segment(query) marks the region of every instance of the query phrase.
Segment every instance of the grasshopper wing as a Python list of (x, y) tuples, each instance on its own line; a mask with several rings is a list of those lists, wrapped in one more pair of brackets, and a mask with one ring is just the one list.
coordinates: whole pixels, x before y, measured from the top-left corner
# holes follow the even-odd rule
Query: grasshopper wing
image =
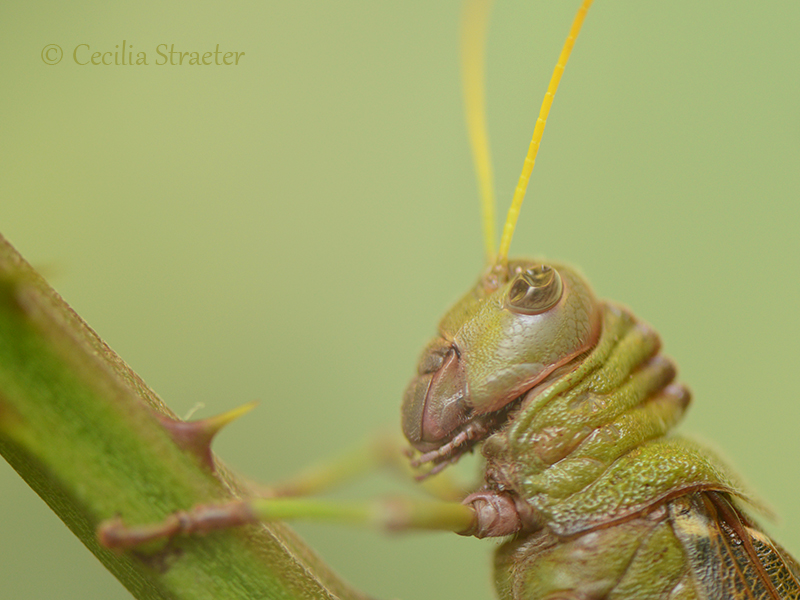
[(769, 599), (782, 600), (800, 598), (800, 565), (781, 547), (760, 531), (735, 505), (727, 495), (716, 493), (697, 493), (681, 497), (668, 504), (674, 531), (683, 547), (698, 590), (708, 599)]

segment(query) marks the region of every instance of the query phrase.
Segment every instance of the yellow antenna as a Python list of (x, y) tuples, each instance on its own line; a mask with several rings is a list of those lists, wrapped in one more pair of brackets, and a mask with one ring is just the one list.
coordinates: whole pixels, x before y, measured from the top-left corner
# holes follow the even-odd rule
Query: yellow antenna
[(512, 238), (531, 173), (533, 169), (547, 119), (554, 97), (576, 39), (579, 33), (586, 15), (593, 0), (584, 0), (574, 20), (568, 36), (563, 47), (543, 101), (528, 151), (506, 220), (496, 261), (496, 265), (505, 267)]
[(461, 56), (463, 91), (467, 126), (481, 199), (483, 231), (488, 264), (494, 261), (495, 238), (495, 204), (492, 169), (486, 121), (485, 96), (485, 50), (489, 16), (492, 0), (467, 0), (464, 5), (461, 28)]

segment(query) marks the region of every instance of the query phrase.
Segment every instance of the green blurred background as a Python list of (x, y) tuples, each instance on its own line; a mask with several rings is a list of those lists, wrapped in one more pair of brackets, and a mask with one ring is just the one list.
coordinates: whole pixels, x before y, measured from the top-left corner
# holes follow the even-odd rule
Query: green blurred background
[[(276, 480), (387, 425), (398, 429), (400, 396), (420, 351), (447, 305), (471, 285), (483, 263), (475, 186), (463, 123), (457, 50), (458, 1), (382, 3), (372, 1), (179, 3), (5, 2), (0, 10), (2, 92), (0, 231), (36, 266), (42, 267), (62, 295), (180, 415), (203, 402), (202, 417), (260, 398), (260, 408), (220, 436), (215, 449), (230, 465), (262, 481)], [(658, 329), (696, 397), (683, 431), (714, 443), (783, 519), (767, 528), (796, 555), (800, 553), (800, 408), (800, 312), (800, 110), (800, 5), (795, 1), (683, 0), (661, 3), (597, 0), (556, 100), (513, 248), (514, 254), (542, 254), (580, 265), (600, 295), (625, 303)], [(435, 533), (396, 537), (323, 525), (303, 526), (300, 533), (358, 588), (381, 598), (490, 598), (492, 542)], [(504, 208), (509, 201), (545, 88), (578, 1), (503, 2), (495, 11), (490, 37), (488, 99), (499, 197)], [(4, 462), (0, 467), (0, 596), (13, 599), (130, 598)], [(156, 66), (155, 46), (165, 43), (184, 51), (245, 51), (238, 66)], [(101, 52), (123, 42), (148, 53), (149, 66), (78, 66), (71, 50), (82, 42)], [(338, 497), (369, 495), (398, 488), (379, 476)], [(49, 43), (65, 49), (61, 64), (46, 66), (39, 53)]]

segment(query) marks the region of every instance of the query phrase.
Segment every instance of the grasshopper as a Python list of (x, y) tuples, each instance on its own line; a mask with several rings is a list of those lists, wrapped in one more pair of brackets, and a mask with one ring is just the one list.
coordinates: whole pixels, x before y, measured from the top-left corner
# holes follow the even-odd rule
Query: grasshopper
[[(661, 354), (658, 334), (624, 307), (598, 300), (581, 274), (566, 265), (540, 259), (508, 259), (511, 240), (555, 92), (591, 2), (586, 0), (577, 14), (549, 85), (498, 250), (494, 253), (491, 182), (480, 88), (480, 42), (485, 36), (480, 4), (466, 17), (468, 39), (480, 40), (465, 51), (468, 123), (484, 202), (488, 266), (477, 283), (440, 321), (439, 334), (427, 346), (403, 400), (402, 427), (413, 449), (411, 466), (422, 469), (419, 478), (432, 477), (478, 446), (486, 460), (483, 482), (461, 501), (390, 503), (377, 512), (365, 505), (340, 505), (292, 499), (247, 499), (222, 506), (198, 507), (153, 527), (130, 527), (117, 520), (102, 526), (99, 537), (108, 547), (134, 547), (152, 540), (263, 520), (312, 517), (359, 522), (376, 521), (391, 529), (443, 529), (478, 537), (508, 537), (496, 555), (496, 585), (501, 598), (581, 599), (586, 598), (800, 598), (800, 567), (786, 551), (760, 532), (745, 510), (748, 503), (758, 506), (724, 464), (704, 447), (670, 433), (690, 403), (690, 392), (676, 380), (675, 365)], [(293, 496), (323, 487), (317, 477), (305, 477), (272, 491), (274, 495)]]

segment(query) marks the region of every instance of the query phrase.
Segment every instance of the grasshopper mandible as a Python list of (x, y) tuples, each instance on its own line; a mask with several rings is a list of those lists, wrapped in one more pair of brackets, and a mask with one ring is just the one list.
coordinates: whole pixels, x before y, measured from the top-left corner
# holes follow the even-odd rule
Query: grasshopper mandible
[[(516, 536), (497, 553), (497, 585), (502, 598), (592, 598), (795, 597), (800, 589), (796, 562), (754, 527), (738, 503), (747, 496), (718, 460), (702, 448), (668, 434), (690, 402), (687, 390), (674, 382), (674, 366), (660, 355), (658, 336), (625, 309), (598, 301), (580, 275), (562, 264), (506, 258), (515, 222), (552, 98), (590, 0), (581, 8), (551, 84), (497, 257), (492, 256), (494, 245), (486, 236), (490, 265), (477, 284), (440, 322), (440, 335), (428, 345), (403, 403), (403, 430), (418, 452), (414, 465), (433, 464), (427, 475), (441, 470), (480, 443), (487, 461), (485, 485), (462, 502), (427, 505), (388, 524), (393, 527), (443, 528), (478, 536)], [(286, 513), (276, 513), (274, 500), (238, 503), (225, 520), (212, 515), (223, 526), (290, 515), (301, 516), (310, 505), (290, 502)], [(206, 509), (188, 513), (183, 521), (170, 521), (152, 535), (163, 536), (205, 529)], [(101, 532), (107, 545), (129, 546), (144, 540), (138, 531), (112, 523)], [(483, 158), (477, 159), (483, 189), (491, 189)], [(473, 145), (480, 154), (482, 124), (473, 125)]]

